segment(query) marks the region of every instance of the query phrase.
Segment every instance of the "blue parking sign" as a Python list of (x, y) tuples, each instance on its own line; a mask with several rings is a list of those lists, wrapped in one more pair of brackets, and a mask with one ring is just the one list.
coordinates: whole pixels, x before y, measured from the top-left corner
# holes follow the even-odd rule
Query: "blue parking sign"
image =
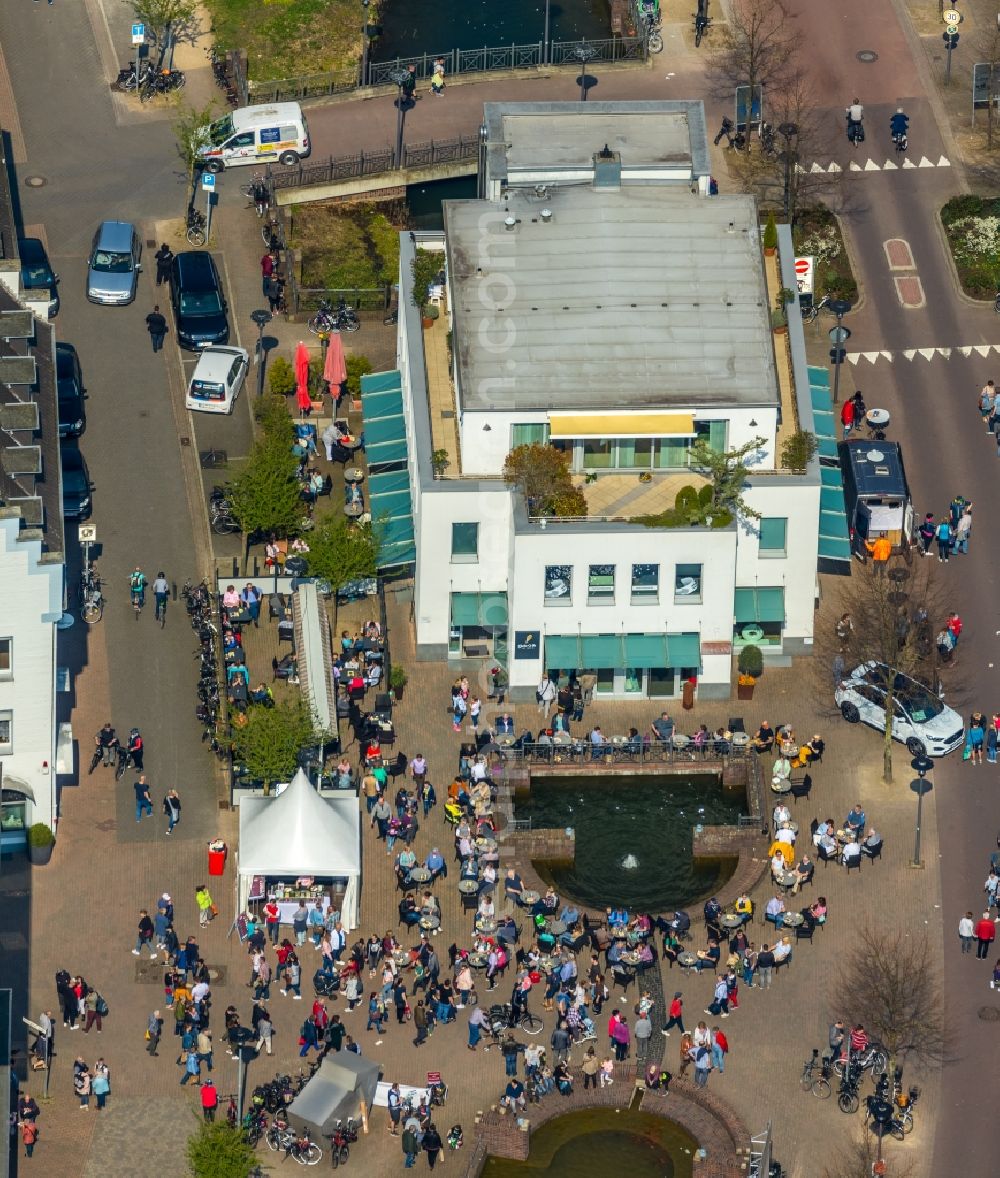
[(202, 173), (201, 180), (202, 189), (207, 192), (214, 192), (216, 188), (216, 177), (214, 173), (207, 171)]

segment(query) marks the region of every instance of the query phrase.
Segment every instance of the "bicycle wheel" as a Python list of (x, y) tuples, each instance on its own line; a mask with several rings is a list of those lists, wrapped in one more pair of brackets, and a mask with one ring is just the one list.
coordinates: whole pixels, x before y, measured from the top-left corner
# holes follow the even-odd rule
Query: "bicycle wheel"
[(911, 1133), (914, 1127), (914, 1119), (912, 1113), (904, 1111), (899, 1118), (902, 1129), (904, 1135)]
[(256, 185), (252, 182), (240, 186), (238, 190), (240, 194), (249, 199), (254, 196)]
[(518, 1024), (525, 1033), (533, 1036), (539, 1034), (543, 1027), (543, 1023), (541, 1019), (527, 1011)]
[(801, 1089), (806, 1092), (810, 1091), (814, 1082), (812, 1076), (811, 1070), (809, 1070), (804, 1072), (800, 1080)]
[(320, 313), (310, 318), (307, 322), (308, 330), (313, 334), (318, 335), (329, 330), (329, 323), (325, 315)]
[(832, 1093), (832, 1087), (827, 1079), (820, 1077), (813, 1082), (812, 1087), (812, 1091), (813, 1095), (820, 1099), (826, 1099), (830, 1097)]
[(857, 1112), (859, 1107), (859, 1098), (857, 1093), (849, 1092), (841, 1092), (838, 1097), (838, 1106), (843, 1113), (848, 1114), (853, 1114)]
[(892, 1137), (899, 1141), (903, 1141), (905, 1137), (905, 1131), (903, 1126), (898, 1120), (893, 1120), (890, 1125), (890, 1132)]
[(261, 234), (264, 244), (269, 247), (275, 242), (280, 240), (280, 228), (278, 224), (274, 222), (269, 221), (261, 228)]
[(876, 1075), (887, 1073), (888, 1067), (888, 1059), (886, 1054), (881, 1051), (876, 1051), (872, 1057), (872, 1070), (873, 1080)]
[(233, 534), (239, 530), (238, 526), (231, 517), (220, 514), (212, 517), (211, 522), (212, 531), (220, 535)]
[(189, 244), (197, 246), (203, 246), (207, 240), (203, 229), (197, 226), (190, 226), (186, 233), (186, 238)]
[(350, 317), (342, 320), (339, 325), (339, 329), (350, 333), (359, 331), (361, 327), (361, 323), (359, 319), (355, 317)]
[(93, 624), (101, 620), (103, 612), (103, 602), (98, 603), (88, 602), (81, 609), (81, 617), (87, 624)]
[(649, 51), (654, 54), (660, 53), (663, 48), (662, 35), (658, 32), (654, 32), (649, 35), (648, 44)]
[(338, 1160), (334, 1165), (340, 1164), (345, 1165), (347, 1164), (349, 1157), (349, 1147), (346, 1145), (342, 1145), (339, 1151), (333, 1151)]
[(695, 37), (695, 47), (699, 49), (701, 42), (703, 33), (701, 28), (697, 26)]
[(271, 1129), (266, 1135), (266, 1140), (270, 1149), (275, 1152), (283, 1151), (283, 1144), (280, 1140), (275, 1130)]
[(310, 1166), (318, 1164), (322, 1158), (323, 1152), (319, 1146), (311, 1142), (305, 1150), (300, 1150), (296, 1156), (297, 1159), (301, 1164)]

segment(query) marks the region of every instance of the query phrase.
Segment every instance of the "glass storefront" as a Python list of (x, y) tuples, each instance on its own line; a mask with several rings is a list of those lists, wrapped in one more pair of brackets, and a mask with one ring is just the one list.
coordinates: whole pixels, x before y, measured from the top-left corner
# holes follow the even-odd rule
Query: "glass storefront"
[[(635, 470), (682, 470), (690, 468), (690, 448), (695, 441), (703, 441), (719, 452), (726, 450), (728, 437), (728, 421), (694, 421), (694, 436), (655, 438), (609, 438), (597, 437), (552, 439), (550, 444), (569, 457), (571, 469), (577, 471)], [(534, 437), (540, 442), (542, 438), (538, 431), (546, 427), (528, 426), (513, 426), (512, 439), (528, 436), (528, 431), (534, 431)]]
[(700, 670), (700, 641), (698, 633), (672, 635), (654, 634), (547, 636), (545, 640), (545, 660), (547, 669), (554, 679), (564, 681), (574, 675), (595, 675), (594, 694), (604, 698), (674, 698), (680, 696), (684, 682), (698, 677)]
[(28, 801), (24, 794), (17, 790), (3, 789), (0, 805), (0, 849), (7, 854), (26, 845), (27, 815)]

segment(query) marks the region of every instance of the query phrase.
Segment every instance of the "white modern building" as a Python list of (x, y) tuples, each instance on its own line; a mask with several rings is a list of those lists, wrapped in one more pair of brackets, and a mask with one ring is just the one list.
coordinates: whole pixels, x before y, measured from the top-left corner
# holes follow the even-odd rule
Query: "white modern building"
[[(693, 679), (704, 696), (728, 697), (739, 647), (754, 642), (774, 661), (808, 649), (813, 638), (822, 472), (815, 458), (803, 474), (780, 469), (781, 443), (789, 433), (815, 429), (800, 322), (795, 314), (786, 336), (773, 334), (757, 208), (749, 196), (711, 196), (704, 112), (698, 102), (609, 103), (487, 104), (478, 199), (445, 203), (444, 234), (402, 238), (398, 372), (366, 378), (364, 401), (372, 512), (388, 520), (388, 563), (415, 560), (414, 611), (418, 657), (506, 665), (512, 698), (530, 698), (543, 673), (593, 672), (598, 696), (673, 698)], [(680, 488), (705, 485), (688, 456), (696, 438), (725, 451), (760, 438), (743, 497), (762, 518), (691, 526), (652, 526), (652, 518), (674, 508)], [(526, 442), (553, 446), (564, 454), (588, 505), (585, 518), (540, 515), (501, 477), (508, 452)], [(441, 278), (431, 291), (441, 317), (428, 325), (410, 296), (414, 247), (441, 251)], [(772, 286), (795, 287), (791, 236), (785, 228)]]

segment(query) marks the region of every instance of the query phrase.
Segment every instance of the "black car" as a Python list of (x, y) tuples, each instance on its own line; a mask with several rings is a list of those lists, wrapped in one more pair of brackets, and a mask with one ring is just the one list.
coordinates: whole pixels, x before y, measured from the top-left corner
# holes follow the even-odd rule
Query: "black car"
[(72, 442), (61, 445), (63, 514), (66, 519), (87, 519), (91, 513), (91, 485), (88, 467), (79, 447)]
[(185, 251), (176, 255), (171, 268), (171, 297), (177, 332), (177, 341), (183, 349), (195, 351), (213, 345), (227, 344), (229, 337), (227, 307), (220, 278), (212, 255), (206, 251)]
[(86, 423), (85, 407), (84, 403), (86, 391), (84, 386), (78, 356), (74, 347), (65, 343), (56, 343), (56, 364), (59, 434), (60, 438), (77, 437), (84, 431)]
[(48, 292), (49, 302), (47, 313), (49, 318), (53, 317), (59, 309), (59, 297), (57, 289), (58, 277), (51, 269), (43, 243), (38, 238), (24, 238), (19, 241), (18, 252), (21, 265), (21, 284), (25, 290), (43, 290)]

